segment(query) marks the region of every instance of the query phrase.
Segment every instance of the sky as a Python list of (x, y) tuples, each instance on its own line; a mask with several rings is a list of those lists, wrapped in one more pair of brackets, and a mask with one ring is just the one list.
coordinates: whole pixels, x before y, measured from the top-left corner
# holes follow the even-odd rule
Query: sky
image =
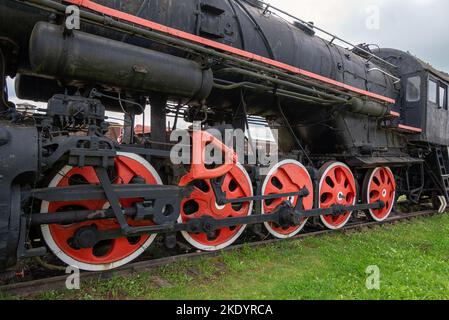
[[(354, 44), (365, 43), (376, 44), (380, 46), (400, 49), (411, 53), (430, 63), (438, 69), (449, 72), (449, 24), (447, 20), (449, 9), (449, 1), (445, 0), (268, 0), (265, 1), (306, 21), (312, 21), (318, 26), (349, 41)], [(13, 101), (17, 101), (13, 88), (12, 80), (8, 79), (8, 87)]]
[(445, 0), (267, 0), (265, 1), (306, 21), (312, 21), (317, 25), (355, 44), (364, 43), (378, 44), (382, 47), (395, 48), (410, 52), (431, 64), (438, 69), (449, 72), (449, 25), (448, 21), (449, 1)]

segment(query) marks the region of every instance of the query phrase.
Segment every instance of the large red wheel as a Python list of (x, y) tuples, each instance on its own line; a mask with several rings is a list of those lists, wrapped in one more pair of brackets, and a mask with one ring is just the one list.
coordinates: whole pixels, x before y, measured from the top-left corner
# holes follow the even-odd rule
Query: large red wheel
[[(156, 235), (132, 237), (125, 237), (101, 241), (92, 248), (80, 248), (72, 241), (76, 231), (83, 227), (93, 226), (102, 231), (113, 230), (121, 227), (115, 219), (90, 221), (66, 225), (45, 225), (41, 226), (43, 237), (48, 246), (57, 257), (67, 264), (88, 271), (101, 271), (113, 269), (129, 263), (143, 253), (155, 239)], [(135, 154), (119, 153), (115, 161), (114, 184), (130, 184), (135, 177), (143, 178), (147, 184), (162, 184), (160, 177), (154, 169), (146, 160)], [(64, 187), (83, 184), (100, 184), (93, 167), (75, 168), (66, 165), (51, 182), (49, 187)], [(90, 200), (88, 201), (64, 202), (43, 202), (41, 208), (42, 212), (55, 213), (72, 210), (98, 210), (110, 207), (106, 200)], [(152, 225), (152, 221), (137, 222), (128, 218), (128, 224), (132, 226), (145, 226)], [(120, 199), (123, 208), (130, 208), (138, 199)]]
[[(181, 214), (179, 220), (180, 223), (186, 223), (191, 219), (209, 216), (218, 219), (223, 219), (233, 217), (242, 217), (251, 215), (253, 202), (247, 202), (239, 204), (227, 204), (222, 206), (218, 205), (211, 184), (210, 180), (202, 180), (194, 183), (194, 190), (189, 198), (186, 198), (181, 204)], [(206, 251), (217, 251), (233, 244), (243, 232), (246, 226), (223, 228), (215, 231), (211, 234), (182, 232), (183, 236), (189, 244), (198, 249)], [(222, 186), (222, 191), (226, 193), (228, 199), (244, 198), (253, 196), (252, 183), (246, 171), (241, 165), (237, 164), (229, 173), (225, 175)]]
[[(274, 166), (269, 172), (262, 186), (262, 195), (269, 195), (291, 193), (298, 192), (305, 187), (309, 190), (310, 194), (303, 199), (302, 209), (309, 210), (313, 208), (313, 182), (306, 168), (301, 164), (294, 160), (285, 160)], [(307, 222), (307, 219), (303, 219), (300, 225), (287, 228), (283, 228), (283, 227), (274, 223), (265, 223), (265, 226), (270, 233), (275, 237), (281, 239), (291, 238), (300, 232), (304, 227)], [(288, 198), (284, 197), (279, 199), (263, 201), (262, 208), (262, 214), (269, 214), (276, 210), (280, 205), (286, 201), (288, 201), (295, 207), (298, 201), (298, 197), (294, 197)]]
[[(338, 162), (331, 162), (326, 164), (320, 169), (319, 177), (319, 207), (323, 209), (332, 207), (334, 205), (352, 206), (356, 204), (357, 198), (357, 191), (355, 179), (350, 169), (345, 164)], [(352, 212), (346, 212), (345, 214), (337, 216), (329, 215), (321, 216), (320, 219), (324, 226), (332, 230), (337, 230), (342, 228), (347, 224), (350, 219)]]
[(396, 186), (394, 174), (389, 168), (383, 167), (379, 167), (368, 172), (364, 181), (363, 194), (365, 203), (374, 203), (382, 200), (385, 204), (384, 208), (376, 210), (370, 209), (369, 212), (371, 218), (375, 221), (380, 222), (386, 220), (390, 215), (394, 207), (396, 196)]

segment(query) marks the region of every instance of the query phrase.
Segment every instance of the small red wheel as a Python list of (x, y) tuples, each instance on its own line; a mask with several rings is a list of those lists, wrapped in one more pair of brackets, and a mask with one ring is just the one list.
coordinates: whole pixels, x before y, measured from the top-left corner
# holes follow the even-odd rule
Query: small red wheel
[[(66, 225), (42, 225), (41, 229), (45, 242), (54, 254), (66, 264), (88, 271), (103, 271), (113, 269), (129, 263), (143, 253), (155, 239), (156, 235), (132, 237), (126, 237), (101, 241), (92, 248), (79, 248), (74, 244), (73, 239), (75, 232), (83, 227), (94, 226), (99, 230), (103, 231), (119, 229), (121, 225), (114, 219), (88, 221)], [(129, 184), (134, 178), (139, 177), (143, 178), (147, 184), (162, 184), (160, 177), (151, 165), (144, 159), (138, 155), (126, 153), (119, 153), (115, 161), (115, 175), (114, 184)], [(87, 184), (99, 185), (99, 181), (93, 168), (89, 167), (77, 168), (66, 166), (60, 171), (50, 183), (49, 187), (66, 187), (74, 185)], [(109, 203), (105, 200), (89, 200), (87, 201), (65, 202), (42, 202), (41, 211), (55, 214), (59, 212), (74, 210), (99, 210), (109, 207)], [(129, 208), (140, 199), (120, 199), (122, 207)], [(152, 225), (152, 221), (137, 222), (128, 218), (128, 224), (132, 226), (145, 226)]]
[[(338, 162), (329, 162), (320, 169), (319, 177), (319, 208), (324, 209), (332, 207), (334, 205), (352, 206), (356, 204), (357, 198), (357, 191), (355, 179), (350, 169), (345, 164)], [(350, 219), (352, 212), (346, 212), (345, 214), (337, 216), (331, 215), (326, 215), (319, 217), (324, 226), (332, 230), (337, 230), (342, 228), (347, 224)]]
[[(306, 168), (301, 164), (294, 160), (286, 160), (277, 164), (272, 168), (270, 170), (262, 186), (262, 195), (268, 195), (298, 192), (305, 187), (309, 190), (310, 194), (303, 199), (302, 210), (309, 210), (313, 208), (313, 182)], [(291, 238), (300, 232), (304, 227), (308, 220), (305, 217), (300, 225), (287, 228), (283, 228), (283, 227), (274, 223), (265, 223), (265, 226), (270, 233), (275, 237), (281, 239)], [(286, 201), (289, 201), (295, 207), (298, 201), (298, 197), (294, 197), (288, 198), (284, 197), (279, 199), (262, 201), (262, 214), (270, 214)]]
[[(223, 219), (233, 217), (242, 217), (251, 215), (253, 202), (249, 202), (234, 204), (218, 205), (211, 184), (211, 180), (206, 180), (199, 180), (194, 183), (194, 190), (189, 198), (184, 199), (181, 204), (181, 214), (179, 220), (180, 223), (186, 223), (191, 219), (209, 216), (218, 219)], [(181, 232), (183, 236), (194, 248), (206, 251), (217, 251), (232, 245), (239, 237), (243, 232), (246, 226), (242, 225), (237, 227), (228, 227), (216, 230), (210, 234)], [(236, 164), (232, 170), (225, 175), (222, 186), (222, 191), (226, 193), (228, 199), (234, 199), (254, 196), (253, 195), (252, 183), (245, 169), (240, 164)]]
[(380, 222), (386, 220), (390, 215), (394, 206), (396, 198), (396, 186), (394, 174), (388, 167), (379, 167), (368, 172), (364, 180), (363, 193), (365, 203), (369, 203), (369, 204), (381, 201), (385, 202), (385, 208), (377, 210), (369, 209), (370, 217), (375, 221)]

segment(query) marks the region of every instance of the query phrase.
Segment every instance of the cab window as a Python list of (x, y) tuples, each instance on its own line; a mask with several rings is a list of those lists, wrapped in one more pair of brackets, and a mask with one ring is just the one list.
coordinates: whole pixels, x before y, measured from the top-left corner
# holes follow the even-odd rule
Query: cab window
[(443, 84), (440, 84), (439, 89), (439, 107), (442, 108), (447, 109), (448, 105), (446, 104), (448, 103), (447, 98), (447, 86)]
[(421, 80), (420, 76), (416, 76), (408, 78), (407, 82), (406, 95), (406, 101), (409, 102), (415, 102), (420, 101), (421, 95)]
[(429, 79), (428, 90), (428, 98), (429, 102), (431, 102), (435, 104), (437, 104), (438, 100), (437, 90), (438, 86), (437, 82), (431, 79)]

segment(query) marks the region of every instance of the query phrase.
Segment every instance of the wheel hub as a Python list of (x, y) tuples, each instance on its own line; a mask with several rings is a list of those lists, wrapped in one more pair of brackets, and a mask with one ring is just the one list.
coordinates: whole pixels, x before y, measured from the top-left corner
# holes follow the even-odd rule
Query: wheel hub
[(224, 205), (219, 205), (216, 201), (215, 203), (215, 208), (218, 210), (224, 210), (226, 206)]
[(74, 235), (73, 240), (74, 241), (69, 241), (72, 248), (77, 249), (82, 249), (93, 248), (98, 242), (98, 237), (99, 235), (97, 227), (94, 225), (90, 226), (83, 227), (77, 230)]
[(343, 192), (339, 192), (337, 196), (338, 202), (341, 202), (339, 203), (343, 202), (344, 198), (345, 198)]

